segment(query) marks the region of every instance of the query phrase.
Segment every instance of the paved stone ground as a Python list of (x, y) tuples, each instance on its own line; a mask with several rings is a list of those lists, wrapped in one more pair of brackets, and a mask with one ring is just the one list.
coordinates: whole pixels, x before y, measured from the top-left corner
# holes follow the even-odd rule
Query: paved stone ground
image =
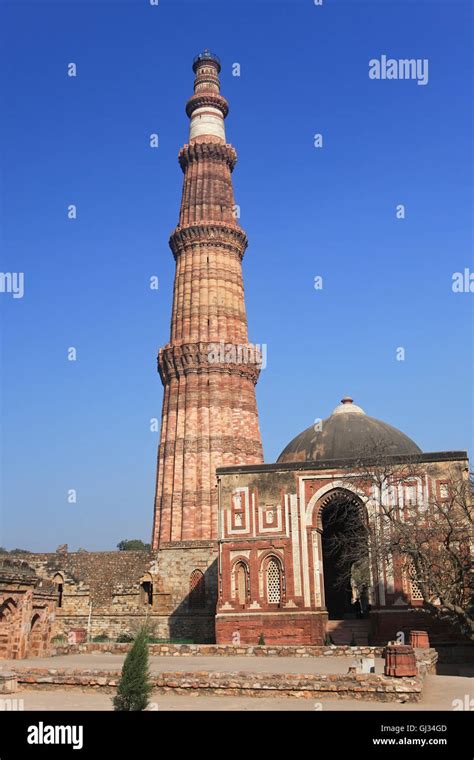
[[(324, 699), (318, 703), (311, 699), (290, 697), (284, 698), (221, 696), (216, 695), (204, 696), (180, 695), (153, 693), (151, 699), (159, 711), (305, 711), (408, 711), (429, 710), (452, 711), (454, 699), (464, 699), (466, 695), (474, 699), (474, 686), (473, 679), (460, 676), (432, 676), (427, 676), (422, 700), (418, 703), (410, 704), (378, 703), (370, 701)], [(41, 691), (24, 689), (13, 695), (18, 699), (24, 699), (24, 710), (53, 710), (102, 711), (112, 709), (112, 696), (98, 693), (73, 691)]]
[[(349, 711), (354, 710), (384, 711), (389, 710), (452, 710), (454, 699), (474, 698), (474, 665), (441, 665), (441, 675), (431, 675), (427, 677), (421, 702), (414, 704), (378, 703), (373, 701), (322, 699), (320, 703), (310, 699), (291, 697), (257, 697), (180, 695), (155, 693), (151, 699), (161, 711), (193, 710), (216, 711), (257, 711), (268, 710), (315, 711), (320, 704), (323, 710)], [(166, 671), (212, 671), (223, 672), (244, 671), (258, 673), (268, 672), (307, 673), (346, 673), (353, 658), (337, 657), (303, 658), (277, 657), (266, 658), (252, 657), (171, 657), (150, 657), (150, 670), (154, 673)], [(13, 696), (24, 701), (24, 710), (112, 710), (111, 695), (88, 691), (64, 690), (45, 691), (28, 689), (22, 689)], [(0, 670), (36, 667), (84, 669), (119, 670), (125, 656), (101, 653), (93, 653), (85, 655), (68, 655), (51, 658), (39, 658), (18, 661), (2, 660)], [(383, 672), (383, 659), (376, 659), (376, 672)]]
[[(243, 656), (215, 657), (211, 656), (205, 657), (159, 656), (150, 658), (150, 669), (152, 673), (185, 671), (190, 672), (212, 671), (217, 672), (285, 673), (308, 674), (346, 674), (353, 661), (353, 657), (328, 657), (308, 658)], [(37, 658), (21, 660), (1, 660), (2, 670), (25, 670), (29, 667), (35, 668), (120, 670), (124, 660), (124, 655), (101, 653), (66, 655), (50, 658)], [(375, 662), (376, 673), (383, 673), (384, 661), (379, 657)]]

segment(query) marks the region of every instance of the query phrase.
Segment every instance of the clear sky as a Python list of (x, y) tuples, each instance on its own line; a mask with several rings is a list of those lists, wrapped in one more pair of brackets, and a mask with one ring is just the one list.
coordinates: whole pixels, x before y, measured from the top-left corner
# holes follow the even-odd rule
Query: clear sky
[[(321, 8), (311, 0), (232, 2), (162, 0), (154, 7), (148, 1), (15, 2), (0, 3), (1, 51), (0, 55), (1, 243), (3, 272), (24, 272), (24, 298), (0, 292), (2, 323), (2, 545), (46, 551), (68, 542), (70, 549), (111, 549), (123, 538), (150, 539), (158, 433), (150, 431), (150, 419), (161, 417), (162, 386), (156, 371), (156, 350), (168, 340), (174, 264), (167, 240), (177, 221), (182, 181), (176, 154), (189, 135), (184, 106), (193, 88), (192, 56), (208, 47), (220, 56), (222, 91), (230, 103), (226, 137), (240, 154), (233, 182), (249, 244), (243, 264), (250, 339), (267, 345), (268, 363), (256, 388), (266, 462), (273, 462), (288, 441), (318, 418), (327, 416), (347, 393), (370, 414), (403, 430), (426, 451), (472, 449), (472, 293), (452, 293), (453, 272), (472, 270), (472, 15), (470, 2), (325, 0)], [(429, 81), (369, 79), (369, 60), (382, 57), (429, 59)], [(149, 134), (159, 133), (159, 149), (149, 148)], [(66, 218), (69, 204), (77, 205), (77, 220)], [(405, 204), (405, 219), (396, 219), (396, 205)], [(68, 489), (77, 489), (77, 504), (68, 503)], [(148, 288), (152, 275), (159, 276), (159, 291)], [(77, 77), (66, 76), (70, 62), (77, 64)], [(314, 147), (314, 134), (323, 134), (323, 148)], [(68, 361), (68, 347), (77, 349), (77, 362)], [(317, 276), (323, 276), (323, 289), (313, 288)], [(232, 75), (232, 64), (240, 63), (240, 77)], [(405, 361), (397, 361), (397, 348), (405, 349)]]

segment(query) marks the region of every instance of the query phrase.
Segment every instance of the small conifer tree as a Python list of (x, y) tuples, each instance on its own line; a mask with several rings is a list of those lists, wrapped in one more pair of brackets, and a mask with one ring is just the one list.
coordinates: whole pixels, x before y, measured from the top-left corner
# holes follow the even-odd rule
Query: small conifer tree
[(115, 711), (141, 711), (146, 709), (152, 687), (150, 680), (148, 668), (148, 632), (146, 628), (142, 628), (138, 633), (127, 655), (122, 668), (121, 678), (113, 702)]

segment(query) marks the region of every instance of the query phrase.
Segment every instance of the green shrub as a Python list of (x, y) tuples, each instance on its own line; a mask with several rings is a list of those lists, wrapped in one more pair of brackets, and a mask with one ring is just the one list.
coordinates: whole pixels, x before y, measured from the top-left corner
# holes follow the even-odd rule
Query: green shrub
[(146, 709), (152, 687), (150, 680), (148, 668), (148, 632), (144, 627), (138, 633), (133, 644), (126, 657), (122, 670), (121, 678), (113, 702), (115, 711), (141, 711)]
[(168, 639), (157, 637), (153, 635), (148, 635), (148, 643), (159, 644), (181, 644), (185, 645), (194, 644), (194, 639)]
[(134, 637), (132, 634), (128, 633), (122, 633), (116, 638), (117, 643), (130, 643), (134, 641)]
[(263, 634), (264, 633), (261, 633), (258, 640), (258, 645), (261, 646), (265, 645), (265, 640)]
[(95, 642), (99, 643), (102, 642), (107, 642), (110, 640), (107, 634), (100, 634), (92, 638), (92, 641)]
[(63, 644), (67, 642), (67, 639), (65, 635), (62, 634), (54, 636), (51, 640), (51, 642), (55, 644)]

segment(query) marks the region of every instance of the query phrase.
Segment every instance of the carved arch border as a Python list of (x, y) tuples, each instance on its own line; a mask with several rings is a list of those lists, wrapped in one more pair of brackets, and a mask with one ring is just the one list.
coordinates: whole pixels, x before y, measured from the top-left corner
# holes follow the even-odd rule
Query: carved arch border
[(322, 515), (324, 510), (329, 504), (332, 499), (343, 493), (347, 494), (350, 501), (357, 502), (359, 507), (363, 509), (364, 513), (364, 519), (369, 521), (373, 510), (374, 504), (372, 499), (360, 489), (347, 483), (347, 481), (336, 480), (320, 488), (313, 494), (306, 507), (305, 512), (305, 523), (307, 528), (312, 528), (322, 532)]

